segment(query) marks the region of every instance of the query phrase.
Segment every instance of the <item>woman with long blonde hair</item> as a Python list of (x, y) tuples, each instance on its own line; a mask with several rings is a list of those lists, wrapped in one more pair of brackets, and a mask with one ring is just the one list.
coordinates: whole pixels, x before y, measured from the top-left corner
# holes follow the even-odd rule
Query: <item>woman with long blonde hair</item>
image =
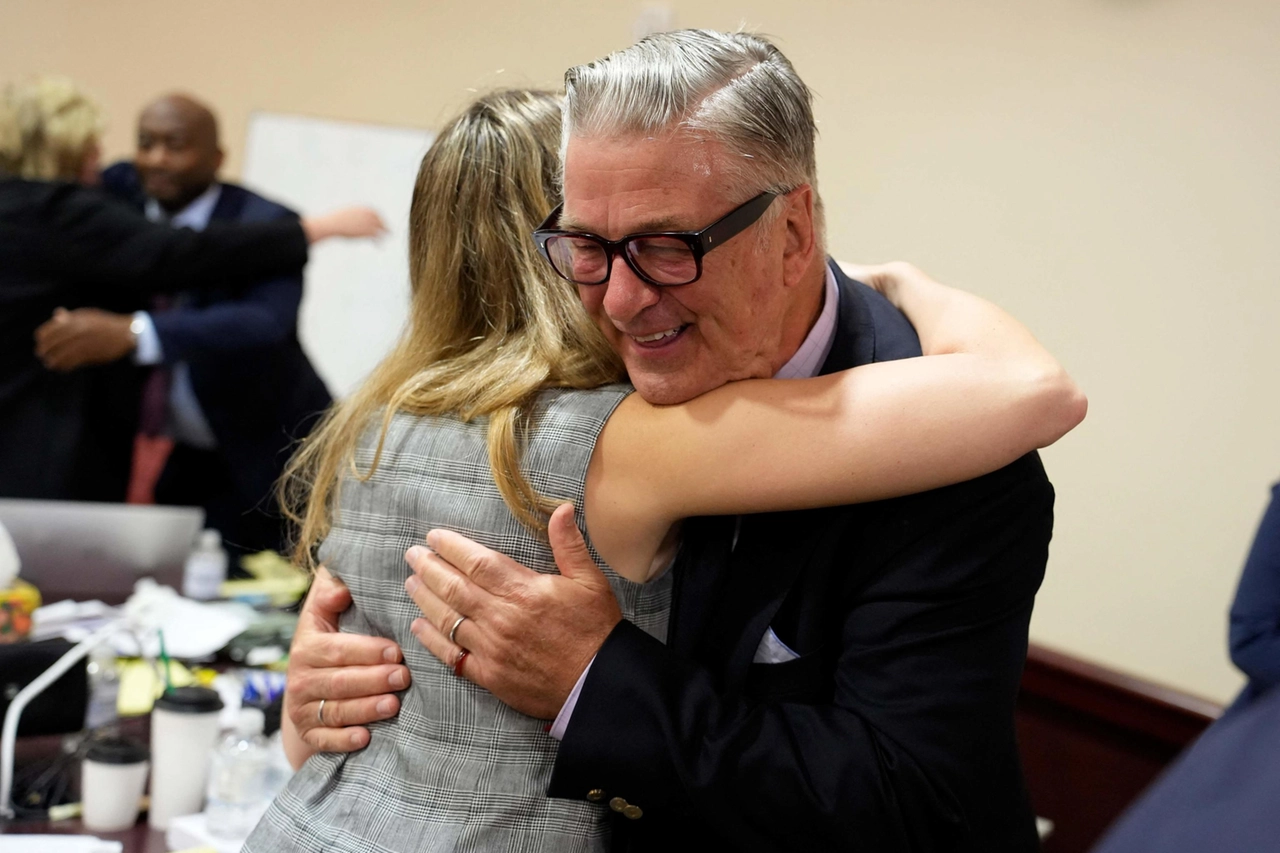
[(420, 613), (404, 593), (404, 553), (434, 527), (454, 529), (539, 571), (555, 570), (544, 532), (550, 508), (571, 500), (626, 618), (658, 637), (664, 637), (671, 577), (664, 569), (678, 537), (678, 517), (845, 504), (927, 489), (990, 472), (1059, 437), (1083, 417), (1083, 399), (1069, 378), (1020, 325), (991, 304), (912, 275), (891, 280), (886, 292), (916, 323), (927, 356), (806, 380), (736, 382), (680, 406), (655, 407), (629, 392), (618, 360), (580, 306), (574, 290), (539, 259), (529, 236), (553, 206), (557, 183), (561, 98), (548, 93), (509, 90), (480, 98), (444, 129), (421, 162), (410, 213), (411, 308), (398, 344), (352, 397), (336, 406), (306, 442), (286, 473), (285, 500), (300, 528), (295, 557), (310, 568), (322, 562), (349, 585), (354, 605), (343, 616), (342, 631), (388, 636), (400, 644), (413, 677), (396, 718), (375, 724), (369, 746), (358, 753), (310, 755), (285, 716), (286, 749), (303, 766), (251, 835), (245, 850), (601, 850), (607, 842), (606, 806), (545, 797), (556, 747), (542, 721), (520, 715), (436, 660), (415, 640), (410, 626)]

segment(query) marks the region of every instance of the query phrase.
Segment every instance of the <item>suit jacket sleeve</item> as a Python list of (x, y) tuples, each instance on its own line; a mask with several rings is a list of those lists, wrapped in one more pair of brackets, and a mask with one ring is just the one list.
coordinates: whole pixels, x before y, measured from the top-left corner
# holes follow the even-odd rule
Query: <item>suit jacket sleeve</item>
[[(218, 300), (203, 306), (188, 305), (153, 314), (153, 320), (166, 362), (190, 361), (231, 352), (276, 345), (288, 339), (296, 330), (298, 313), (303, 293), (303, 277), (298, 273), (252, 284), (234, 300)], [(296, 220), (296, 215), (284, 208), (274, 205), (260, 204), (268, 221)]]
[(292, 276), (252, 286), (240, 297), (233, 301), (222, 301), (201, 307), (185, 307), (152, 313), (153, 320), (166, 363), (195, 360), (224, 353), (275, 345), (285, 340), (295, 331), (297, 314), (302, 296), (302, 282), (300, 277)]
[(1273, 488), (1272, 500), (1261, 522), (1240, 580), (1230, 613), (1230, 645), (1232, 661), (1261, 689), (1280, 683), (1280, 484)]
[[(1026, 649), (1026, 630), (1035, 591), (1042, 579), (1052, 521), (1052, 490), (1034, 453), (1007, 468), (969, 483), (855, 509), (857, 519), (823, 534), (813, 559), (832, 565), (830, 669), (818, 653), (779, 665), (751, 665), (759, 682), (737, 691), (725, 689), (712, 673), (623, 622), (608, 638), (591, 668), (558, 755), (550, 795), (580, 799), (594, 788), (644, 809), (636, 824), (702, 825), (715, 837), (743, 850), (824, 850), (935, 851), (1035, 849), (1012, 731), (1013, 706)], [(751, 555), (759, 572), (787, 554), (781, 551)]]
[(93, 190), (61, 184), (51, 192), (37, 214), (43, 225), (41, 232), (54, 241), (49, 254), (57, 272), (69, 279), (107, 284), (140, 292), (168, 291), (219, 286), (230, 280), (251, 281), (274, 275), (298, 273), (307, 260), (307, 241), (298, 221), (289, 219), (249, 224), (212, 224), (203, 233), (152, 223), (126, 205)]

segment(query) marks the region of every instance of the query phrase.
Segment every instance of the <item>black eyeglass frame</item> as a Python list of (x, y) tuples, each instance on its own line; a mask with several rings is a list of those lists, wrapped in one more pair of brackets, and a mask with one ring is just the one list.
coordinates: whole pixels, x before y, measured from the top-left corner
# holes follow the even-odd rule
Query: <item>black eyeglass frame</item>
[[(609, 281), (615, 256), (620, 254), (629, 268), (642, 280), (649, 284), (660, 287), (683, 286), (697, 281), (702, 276), (702, 260), (705, 255), (755, 223), (764, 213), (776, 198), (786, 193), (766, 190), (735, 208), (708, 226), (698, 231), (665, 231), (636, 233), (611, 241), (590, 232), (571, 231), (554, 228), (562, 212), (563, 205), (558, 205), (532, 234), (540, 254), (560, 277), (572, 283), (587, 286), (596, 286)], [(695, 276), (685, 282), (660, 282), (643, 271), (627, 249), (629, 242), (645, 238), (676, 238), (687, 245), (695, 261)], [(602, 248), (606, 255), (605, 275), (598, 281), (577, 281), (560, 270), (551, 258), (547, 243), (559, 235), (589, 240)]]

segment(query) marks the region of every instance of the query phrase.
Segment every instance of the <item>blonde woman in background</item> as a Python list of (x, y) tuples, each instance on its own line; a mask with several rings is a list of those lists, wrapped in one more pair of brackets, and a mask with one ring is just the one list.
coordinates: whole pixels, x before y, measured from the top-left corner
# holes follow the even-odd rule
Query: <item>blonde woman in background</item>
[(24, 86), (10, 86), (0, 104), (0, 165), (0, 169), (16, 177), (38, 180), (64, 179), (91, 186), (98, 182), (101, 151), (99, 141), (104, 129), (104, 122), (99, 107), (71, 81), (64, 78), (48, 77), (37, 79)]
[(572, 501), (626, 618), (658, 637), (664, 637), (679, 517), (845, 504), (927, 489), (986, 473), (1060, 437), (1083, 417), (1083, 398), (1058, 365), (1017, 322), (989, 304), (916, 275), (886, 276), (885, 293), (915, 321), (927, 355), (808, 380), (735, 382), (680, 406), (651, 406), (623, 384), (620, 363), (581, 306), (574, 289), (543, 264), (529, 235), (551, 210), (556, 191), (561, 97), (543, 92), (511, 91), (483, 96), (442, 131), (422, 161), (410, 210), (411, 317), (399, 343), (359, 390), (334, 408), (291, 463), (285, 488), (301, 530), (295, 557), (311, 568), (322, 562), (349, 585), (354, 605), (343, 615), (342, 630), (392, 638), (402, 647), (413, 678), (394, 719), (375, 724), (368, 748), (349, 754), (310, 754), (285, 714), (285, 742), (294, 762), (309, 760), (273, 804), (248, 841), (245, 850), (436, 851), (600, 851), (607, 845), (607, 806), (545, 797), (556, 748), (543, 721), (520, 715), (434, 658), (416, 641), (410, 626), (421, 614), (404, 592), (405, 552), (435, 526), (458, 531), (539, 571), (555, 570), (545, 531), (548, 514), (561, 502)]
[[(299, 271), (306, 262), (309, 243), (330, 237), (372, 237), (383, 230), (376, 213), (366, 208), (346, 208), (320, 216), (255, 224), (214, 226), (201, 233), (148, 222), (143, 216), (93, 189), (98, 180), (103, 113), (90, 97), (65, 78), (42, 78), (25, 85), (8, 87), (0, 98), (0, 497), (123, 500), (132, 431), (113, 430), (104, 412), (118, 401), (107, 367), (57, 375), (45, 369), (35, 354), (34, 331), (59, 308), (94, 306), (130, 311), (146, 293), (216, 285)], [(124, 453), (124, 472), (116, 462)]]

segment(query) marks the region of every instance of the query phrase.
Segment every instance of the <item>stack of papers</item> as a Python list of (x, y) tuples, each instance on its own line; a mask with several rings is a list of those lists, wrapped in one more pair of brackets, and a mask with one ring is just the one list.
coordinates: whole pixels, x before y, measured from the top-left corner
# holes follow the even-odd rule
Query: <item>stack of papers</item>
[[(174, 595), (166, 605), (165, 615), (159, 628), (163, 631), (167, 655), (174, 658), (203, 658), (215, 653), (248, 627), (254, 616), (253, 608), (237, 602), (199, 602)], [(62, 601), (39, 608), (34, 612), (31, 638), (35, 640), (62, 637), (74, 643), (81, 642), (107, 623), (123, 616), (123, 608), (109, 606), (97, 600), (85, 602)], [(146, 636), (136, 637), (131, 633), (118, 633), (109, 641), (118, 655), (129, 657), (139, 656), (156, 657), (160, 650), (159, 634), (149, 631)]]

